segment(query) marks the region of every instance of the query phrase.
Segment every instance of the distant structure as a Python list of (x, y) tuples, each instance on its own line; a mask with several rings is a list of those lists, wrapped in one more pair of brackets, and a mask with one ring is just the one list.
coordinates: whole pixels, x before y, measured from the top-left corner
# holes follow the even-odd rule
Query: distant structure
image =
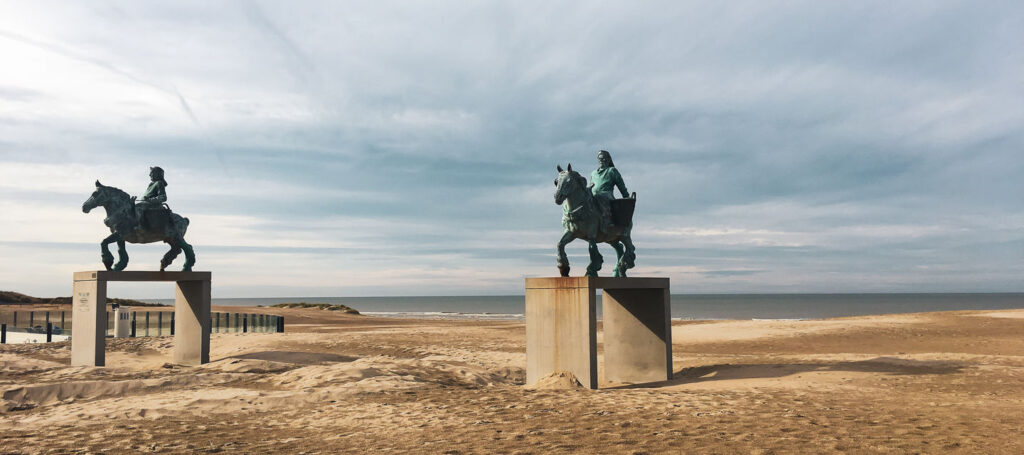
[[(572, 168), (570, 163), (564, 171), (558, 164), (558, 177), (554, 182), (556, 189), (554, 196), (555, 203), (563, 207), (562, 223), (564, 232), (557, 246), (557, 266), (562, 277), (569, 276), (570, 267), (564, 246), (575, 239), (582, 239), (588, 241), (591, 260), (585, 276), (596, 277), (603, 264), (603, 258), (596, 247), (599, 242), (611, 244), (618, 255), (613, 273), (614, 277), (626, 277), (626, 270), (635, 267), (635, 248), (631, 240), (632, 218), (637, 194), (628, 195), (623, 178), (614, 165), (609, 152), (602, 150), (597, 153), (599, 166), (591, 175), (591, 181), (589, 187), (585, 178)], [(624, 198), (615, 200), (613, 192), (616, 187)]]
[[(167, 205), (166, 182), (163, 169), (153, 166), (150, 170), (151, 182), (139, 201), (118, 188), (102, 185), (98, 179), (95, 183), (96, 189), (83, 204), (82, 209), (85, 214), (97, 207), (103, 207), (106, 211), (104, 222), (110, 229), (112, 234), (101, 242), (102, 261), (106, 270), (121, 271), (127, 266), (129, 258), (125, 249), (125, 242), (142, 244), (162, 241), (170, 245), (170, 249), (160, 261), (160, 272), (164, 270), (183, 250), (186, 258), (182, 271), (191, 271), (196, 259), (192, 246), (185, 241), (184, 237), (189, 224), (189, 219), (173, 213)], [(118, 262), (114, 265), (114, 259), (107, 245), (117, 242), (118, 248)]]

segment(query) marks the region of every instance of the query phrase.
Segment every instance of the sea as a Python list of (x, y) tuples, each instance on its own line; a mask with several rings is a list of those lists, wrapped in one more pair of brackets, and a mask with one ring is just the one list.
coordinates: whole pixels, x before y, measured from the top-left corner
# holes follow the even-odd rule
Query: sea
[[(737, 320), (766, 319), (795, 320), (884, 314), (963, 310), (992, 310), (1024, 308), (1024, 293), (850, 293), (846, 294), (679, 294), (671, 296), (671, 317), (678, 320)], [(311, 303), (344, 304), (370, 316), (388, 317), (443, 319), (524, 320), (525, 297), (521, 295), (505, 296), (427, 296), (405, 297), (302, 297), (258, 298), (213, 298), (211, 304), (237, 306), (270, 306), (280, 303), (304, 302)], [(144, 299), (156, 303), (173, 303), (173, 299)], [(597, 308), (599, 318), (601, 307), (599, 293)]]

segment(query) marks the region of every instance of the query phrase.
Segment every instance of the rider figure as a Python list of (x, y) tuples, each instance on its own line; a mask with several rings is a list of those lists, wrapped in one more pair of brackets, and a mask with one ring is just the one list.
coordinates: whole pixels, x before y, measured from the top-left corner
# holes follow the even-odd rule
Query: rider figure
[(610, 153), (601, 149), (598, 153), (599, 168), (592, 173), (591, 178), (591, 187), (592, 193), (598, 201), (602, 214), (602, 219), (607, 220), (609, 225), (613, 224), (611, 214), (611, 205), (610, 201), (614, 198), (614, 189), (617, 187), (624, 198), (629, 197), (623, 179), (618, 171), (614, 166)]
[(150, 174), (151, 182), (142, 196), (140, 200), (137, 201), (135, 206), (136, 214), (142, 228), (148, 228), (148, 223), (145, 214), (146, 210), (161, 208), (168, 199), (164, 188), (168, 185), (164, 178), (164, 172), (162, 168), (158, 167), (151, 167)]

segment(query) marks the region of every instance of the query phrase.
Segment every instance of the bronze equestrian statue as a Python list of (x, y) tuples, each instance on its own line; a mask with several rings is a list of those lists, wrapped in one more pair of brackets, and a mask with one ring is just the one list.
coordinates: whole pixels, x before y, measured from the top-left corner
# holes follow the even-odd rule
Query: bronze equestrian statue
[[(160, 272), (164, 270), (181, 252), (185, 253), (186, 261), (182, 270), (191, 271), (195, 261), (193, 248), (184, 238), (190, 220), (174, 213), (167, 207), (166, 182), (163, 169), (154, 166), (150, 171), (151, 183), (139, 201), (118, 188), (102, 185), (98, 179), (95, 183), (96, 189), (83, 204), (82, 209), (84, 213), (89, 213), (92, 209), (102, 206), (106, 211), (104, 222), (110, 229), (112, 234), (101, 242), (102, 262), (107, 270), (121, 271), (127, 266), (129, 258), (125, 249), (125, 242), (134, 243), (150, 243), (162, 241), (170, 245), (170, 249), (160, 261)], [(109, 244), (116, 242), (118, 246), (118, 263), (114, 264), (112, 255), (108, 248)]]
[[(558, 177), (554, 182), (556, 189), (554, 196), (555, 203), (563, 206), (562, 223), (565, 231), (557, 246), (557, 265), (562, 277), (569, 276), (570, 267), (565, 251), (565, 245), (577, 238), (588, 241), (591, 260), (586, 275), (596, 277), (603, 263), (603, 258), (596, 247), (598, 242), (609, 243), (615, 250), (618, 258), (612, 276), (626, 277), (626, 270), (635, 266), (635, 248), (631, 240), (632, 219), (636, 194), (628, 196), (626, 186), (607, 151), (601, 150), (598, 154), (599, 168), (591, 174), (591, 184), (587, 185), (586, 178), (572, 169), (571, 164), (564, 170), (557, 165)], [(624, 199), (614, 199), (613, 190), (618, 188)]]

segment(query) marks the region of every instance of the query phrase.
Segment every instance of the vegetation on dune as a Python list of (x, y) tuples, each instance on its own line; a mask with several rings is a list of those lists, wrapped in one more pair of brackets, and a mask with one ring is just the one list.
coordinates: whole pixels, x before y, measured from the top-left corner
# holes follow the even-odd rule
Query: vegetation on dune
[(344, 313), (357, 315), (361, 314), (357, 310), (342, 304), (328, 304), (322, 303), (318, 304), (303, 302), (298, 302), (294, 303), (283, 303), (272, 305), (271, 308), (315, 308), (330, 311), (343, 311)]
[[(67, 305), (71, 304), (71, 297), (42, 298), (29, 296), (21, 293), (10, 291), (0, 291), (0, 304), (46, 304)], [(107, 304), (116, 304), (125, 306), (140, 307), (162, 307), (167, 305), (137, 301), (138, 300), (115, 298), (107, 298)]]

